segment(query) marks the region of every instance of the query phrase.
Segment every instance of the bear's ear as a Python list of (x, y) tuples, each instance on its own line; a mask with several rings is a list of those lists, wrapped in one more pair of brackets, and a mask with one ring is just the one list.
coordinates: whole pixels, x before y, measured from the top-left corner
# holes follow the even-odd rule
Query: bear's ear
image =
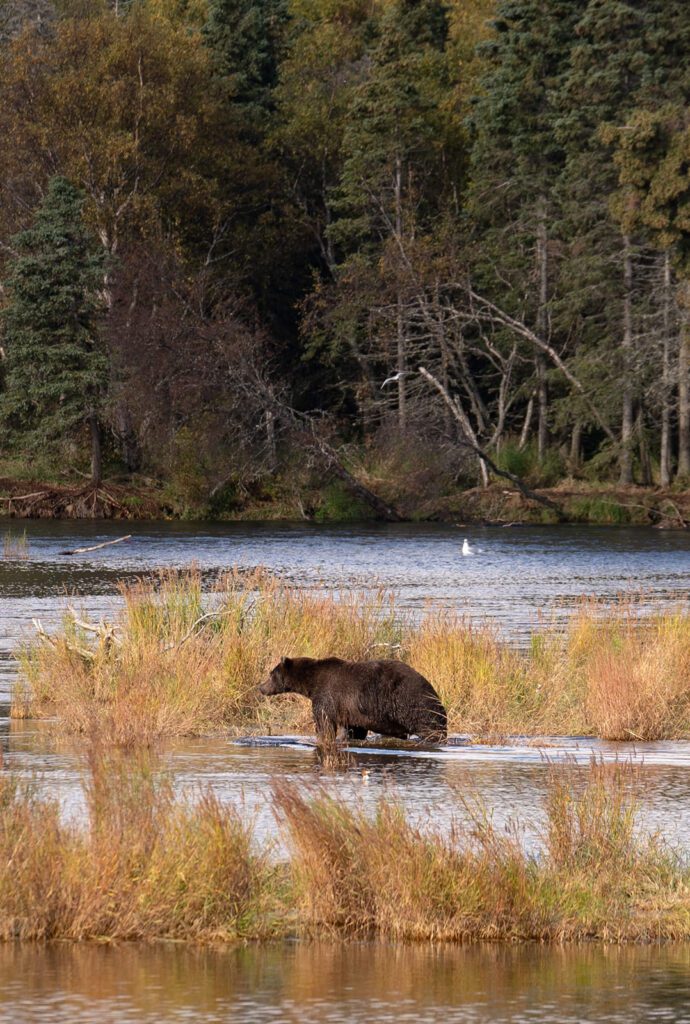
[(291, 659), (287, 657), (282, 657), (281, 660), (280, 665), (282, 669), (289, 669), (291, 665)]

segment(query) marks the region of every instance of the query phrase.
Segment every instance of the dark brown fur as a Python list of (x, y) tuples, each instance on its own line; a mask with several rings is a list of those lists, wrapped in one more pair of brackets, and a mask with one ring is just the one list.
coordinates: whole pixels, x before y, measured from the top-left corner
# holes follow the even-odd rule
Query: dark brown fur
[(447, 717), (445, 709), (431, 684), (410, 666), (395, 660), (352, 662), (339, 659), (283, 658), (259, 689), (262, 694), (297, 693), (311, 699), (317, 735), (320, 739), (344, 729), (350, 739), (365, 739), (368, 731), (399, 738), (415, 735), (433, 742), (444, 741), (447, 735)]

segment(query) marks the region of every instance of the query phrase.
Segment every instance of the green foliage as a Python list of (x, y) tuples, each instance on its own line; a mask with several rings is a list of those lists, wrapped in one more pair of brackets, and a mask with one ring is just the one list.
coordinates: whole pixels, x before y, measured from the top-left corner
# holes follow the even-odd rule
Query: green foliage
[(567, 504), (567, 515), (572, 521), (600, 525), (625, 525), (631, 522), (630, 510), (611, 498), (595, 497), (579, 497), (569, 500)]
[(3, 311), (2, 323), (7, 356), (0, 410), (7, 443), (33, 448), (60, 445), (82, 427), (87, 419), (98, 412), (107, 383), (108, 365), (99, 338), (105, 263), (103, 252), (82, 222), (83, 195), (62, 177), (52, 178), (47, 193), (35, 216), (33, 226), (15, 237), (12, 243), (17, 253), (10, 265), (5, 285), (9, 299)]
[(191, 428), (184, 427), (176, 432), (170, 454), (169, 483), (167, 488), (168, 496), (179, 513), (186, 518), (196, 518), (206, 512), (209, 494), (208, 469), (204, 459), (199, 457), (199, 437)]
[(518, 442), (513, 439), (509, 439), (502, 446), (496, 458), (496, 462), (499, 467), (514, 474), (534, 486), (551, 487), (564, 476), (564, 465), (562, 457), (556, 449), (552, 448), (546, 451), (543, 458), (539, 459), (536, 443), (532, 441), (520, 448)]
[(331, 522), (342, 522), (362, 520), (368, 518), (369, 510), (351, 494), (340, 481), (334, 481), (323, 489), (321, 495), (321, 503), (314, 516), (315, 521), (320, 523)]
[(278, 64), (287, 17), (286, 0), (210, 0), (207, 19), (202, 32), (205, 43), (212, 52), (217, 73), (228, 81), (233, 101), (245, 107), (249, 114), (259, 115), (272, 105), (272, 93), (278, 81)]
[(439, 0), (396, 0), (384, 8), (378, 22), (367, 75), (355, 89), (343, 138), (343, 163), (339, 189), (338, 218), (330, 230), (345, 255), (352, 250), (380, 252), (381, 238), (412, 229), (409, 219), (413, 205), (418, 218), (420, 199), (435, 197), (436, 190), (425, 188), (432, 179), (436, 183), (440, 156), (446, 147), (439, 98), (445, 72), (443, 53), (448, 33), (446, 10)]
[[(462, 443), (468, 434), (532, 486), (551, 486), (565, 473), (565, 451), (583, 479), (609, 479), (618, 461), (645, 483), (660, 464), (663, 421), (665, 481), (673, 461), (683, 482), (690, 466), (690, 401), (684, 364), (690, 360), (690, 249), (689, 8), (678, 0), (154, 0), (109, 7), (87, 0), (64, 1), (47, 31), (41, 0), (21, 12), (13, 2), (0, 22), (0, 246), (5, 360), (0, 405), (6, 440), (17, 454), (74, 463), (91, 411), (98, 413), (117, 462), (145, 474), (167, 476), (170, 504), (191, 514), (207, 513), (214, 484), (233, 475), (212, 501), (214, 515), (232, 514), (241, 496), (268, 494), (267, 473), (292, 482), (289, 468), (305, 454), (293, 410), (305, 415), (336, 445), (349, 444), (371, 454), (388, 472), (358, 471), (406, 516), (477, 479), (477, 460)], [(327, 520), (361, 514), (335, 484), (318, 513)], [(75, 187), (74, 209), (58, 211), (58, 181)], [(423, 365), (441, 386), (419, 377)], [(323, 472), (315, 454), (307, 471)]]

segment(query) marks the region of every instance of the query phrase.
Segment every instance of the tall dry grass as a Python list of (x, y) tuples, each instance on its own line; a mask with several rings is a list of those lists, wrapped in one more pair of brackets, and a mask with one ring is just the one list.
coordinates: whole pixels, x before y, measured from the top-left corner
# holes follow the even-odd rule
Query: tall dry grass
[(206, 791), (193, 798), (176, 797), (147, 752), (118, 752), (94, 747), (85, 773), (86, 820), (70, 824), (63, 819), (56, 803), (5, 770), (0, 773), (0, 940), (175, 940), (195, 942), (231, 942), (291, 935), (370, 936), (418, 941), (559, 941), (593, 939), (616, 942), (690, 938), (690, 869), (686, 858), (637, 833), (630, 781), (625, 768), (593, 764), (589, 769), (554, 772), (548, 789), (542, 853), (527, 852), (516, 830), (511, 834), (493, 829), (489, 817), (476, 812), (445, 834), (411, 825), (399, 803), (382, 797), (373, 816), (318, 789), (282, 783), (275, 786), (275, 813), (291, 854), (288, 861), (277, 859), (275, 846), (258, 843), (250, 821)]
[(690, 872), (686, 859), (664, 848), (658, 838), (639, 838), (635, 831), (635, 808), (630, 796), (625, 768), (594, 764), (574, 782), (554, 771), (547, 798), (544, 850), (540, 855), (527, 852), (517, 835), (495, 830), (488, 817), (475, 812), (467, 824), (456, 823), (450, 836), (412, 826), (399, 804), (382, 799), (373, 818), (359, 808), (348, 807), (322, 790), (306, 791), (285, 783), (275, 786), (276, 810), (289, 838), (299, 915), (308, 931), (350, 937), (377, 935), (393, 939), (443, 941), (498, 940), (567, 941), (571, 940), (638, 941), (684, 938), (690, 935)]
[(3, 559), (8, 560), (17, 560), (24, 561), (29, 559), (30, 555), (30, 548), (29, 539), (25, 530), (20, 534), (15, 534), (10, 531), (5, 532), (3, 539)]
[(338, 656), (354, 659), (372, 658), (395, 647), (401, 635), (391, 602), (382, 592), (373, 595), (309, 593), (283, 585), (261, 570), (251, 574), (227, 573), (209, 594), (204, 596), (199, 572), (163, 573), (159, 578), (122, 587), (123, 607), (114, 624), (96, 627), (71, 613), (65, 617), (62, 630), (54, 636), (43, 634), (20, 652), (20, 676), (14, 691), (13, 714), (17, 717), (55, 716), (71, 731), (97, 733), (120, 744), (151, 742), (164, 735), (197, 735), (234, 727), (274, 731), (287, 728), (311, 729), (310, 707), (301, 699), (287, 695), (271, 702), (261, 700), (256, 687), (283, 655)]
[(402, 615), (384, 592), (342, 593), (304, 591), (281, 583), (264, 572), (227, 574), (209, 594), (203, 595), (200, 574), (190, 570), (123, 587), (123, 606), (114, 623), (96, 625), (67, 614), (62, 629), (53, 636), (40, 635), (21, 652), (21, 673), (14, 693), (14, 716), (56, 716), (66, 730), (99, 733), (119, 744), (153, 742), (162, 735), (202, 734), (220, 730), (309, 731), (312, 727), (309, 702), (291, 695), (261, 701), (255, 688), (282, 655), (335, 656), (356, 660), (396, 656), (410, 663), (433, 683), (448, 709), (450, 730), (483, 736), (517, 734), (591, 734), (612, 739), (640, 740), (690, 735), (690, 617), (679, 609), (648, 615), (635, 600), (608, 606), (586, 601), (566, 626), (545, 625), (534, 633), (526, 651), (508, 645), (490, 624), (477, 626), (450, 612), (431, 609), (416, 623)]
[(282, 870), (270, 861), (270, 850), (258, 850), (253, 841), (251, 823), (206, 791), (196, 801), (174, 798), (169, 782), (155, 770), (147, 753), (107, 753), (96, 748), (91, 753), (85, 782), (87, 819), (83, 826), (64, 823), (57, 803), (6, 772), (0, 774), (0, 939), (180, 939), (200, 941), (229, 941), (273, 935), (279, 916), (284, 915)]

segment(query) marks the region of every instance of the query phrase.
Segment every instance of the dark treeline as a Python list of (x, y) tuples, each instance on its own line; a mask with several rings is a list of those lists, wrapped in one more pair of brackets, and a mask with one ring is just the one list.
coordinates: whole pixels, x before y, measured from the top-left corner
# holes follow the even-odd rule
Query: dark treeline
[(683, 0), (209, 0), (113, 0), (0, 0), (0, 259), (2, 334), (0, 437), (6, 473), (22, 464), (34, 478), (136, 474), (165, 482), (178, 507), (228, 509), (245, 494), (281, 486), (297, 496), (335, 479), (365, 500), (374, 492), (391, 503), (489, 482), (493, 465), (545, 486), (563, 478), (683, 486), (690, 475), (690, 9)]

